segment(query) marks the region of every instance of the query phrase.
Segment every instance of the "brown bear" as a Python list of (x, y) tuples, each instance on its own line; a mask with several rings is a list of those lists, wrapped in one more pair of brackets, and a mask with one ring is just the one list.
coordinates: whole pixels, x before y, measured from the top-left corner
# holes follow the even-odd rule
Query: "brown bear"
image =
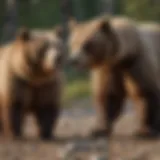
[(17, 33), (16, 38), (14, 41), (1, 47), (0, 54), (1, 58), (0, 59), (0, 98), (1, 112), (2, 126), (4, 131), (4, 135), (8, 138), (15, 137), (20, 137), (22, 134), (22, 128), (25, 115), (30, 112), (34, 115), (37, 121), (40, 130), (39, 134), (42, 139), (50, 139), (52, 136), (52, 128), (54, 131), (60, 111), (61, 93), (62, 84), (63, 76), (62, 66), (63, 60), (63, 45), (61, 40), (55, 30), (52, 35), (54, 37), (51, 41), (47, 36), (37, 36), (30, 30), (26, 28), (21, 28)]
[(112, 132), (113, 124), (121, 112), (125, 98), (128, 96), (135, 102), (137, 114), (140, 122), (137, 134), (142, 136), (147, 135), (156, 135), (160, 130), (160, 119), (158, 120), (160, 113), (160, 91), (159, 72), (160, 66), (158, 61), (160, 58), (160, 27), (158, 24), (140, 25), (134, 21), (124, 17), (113, 17), (109, 18), (105, 17), (98, 17), (92, 20), (85, 22), (80, 22), (72, 21), (70, 24), (70, 36), (68, 43), (71, 50), (70, 59), (72, 63), (81, 68), (90, 70), (93, 92), (93, 98), (95, 102), (95, 106), (97, 113), (98, 121), (96, 129), (92, 133), (93, 136), (100, 136), (110, 134)]

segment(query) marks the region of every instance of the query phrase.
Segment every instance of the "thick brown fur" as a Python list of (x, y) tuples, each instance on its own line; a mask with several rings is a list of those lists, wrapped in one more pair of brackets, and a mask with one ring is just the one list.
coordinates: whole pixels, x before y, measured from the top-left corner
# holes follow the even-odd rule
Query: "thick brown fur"
[[(17, 33), (16, 39), (11, 43), (1, 47), (0, 54), (0, 100), (2, 123), (4, 134), (7, 138), (16, 137), (20, 137), (22, 134), (23, 121), (27, 113), (31, 112), (35, 117), (37, 121), (39, 130), (40, 137), (44, 139), (48, 139), (52, 137), (52, 129), (55, 130), (60, 111), (61, 103), (61, 94), (63, 77), (63, 73), (61, 67), (62, 48), (61, 48), (59, 43), (58, 37), (53, 40), (48, 39), (44, 36), (37, 36), (32, 33), (27, 29), (20, 29)], [(54, 33), (52, 36), (55, 37)]]
[(141, 25), (127, 18), (121, 17), (112, 17), (110, 18), (101, 17), (82, 23), (75, 23), (71, 27), (71, 33), (69, 41), (69, 44), (71, 48), (71, 52), (70, 57), (72, 62), (78, 66), (84, 68), (89, 68), (91, 72), (91, 81), (93, 81), (93, 92), (98, 118), (98, 126), (93, 134), (93, 135), (112, 133), (113, 123), (118, 116), (123, 106), (123, 103), (126, 97), (130, 97), (135, 103), (137, 113), (140, 122), (138, 132), (141, 135), (148, 135), (156, 133), (160, 131), (160, 119), (158, 119), (160, 112), (160, 99), (159, 95), (160, 91), (159, 84), (159, 70), (160, 68), (158, 60), (160, 51), (160, 26), (157, 24), (149, 24), (150, 28), (146, 25)]

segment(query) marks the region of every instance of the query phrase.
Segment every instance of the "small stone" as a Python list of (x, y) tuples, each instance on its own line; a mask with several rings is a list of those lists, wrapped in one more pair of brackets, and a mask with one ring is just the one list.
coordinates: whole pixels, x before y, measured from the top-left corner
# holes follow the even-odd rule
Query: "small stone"
[(95, 154), (97, 155), (92, 155), (90, 159), (91, 160), (108, 160), (107, 156), (103, 155), (101, 155)]
[(101, 139), (97, 141), (96, 145), (96, 149), (100, 151), (106, 151), (107, 149), (107, 140), (105, 139)]
[(62, 151), (62, 148), (59, 152), (59, 158), (64, 159), (62, 160), (66, 160), (70, 158), (73, 154), (75, 150), (75, 147), (73, 143), (71, 143), (67, 144), (67, 145)]

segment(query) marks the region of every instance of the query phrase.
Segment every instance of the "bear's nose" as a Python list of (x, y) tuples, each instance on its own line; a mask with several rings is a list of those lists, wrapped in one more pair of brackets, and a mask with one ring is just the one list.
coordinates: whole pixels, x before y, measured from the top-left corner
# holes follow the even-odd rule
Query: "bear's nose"
[(59, 64), (62, 60), (62, 55), (58, 55), (57, 57), (57, 61)]
[(72, 58), (74, 57), (70, 58), (68, 61), (69, 64), (74, 66), (78, 65), (79, 61), (77, 57)]
[(63, 62), (63, 55), (62, 54), (58, 54), (56, 58), (56, 63), (58, 64), (62, 64)]

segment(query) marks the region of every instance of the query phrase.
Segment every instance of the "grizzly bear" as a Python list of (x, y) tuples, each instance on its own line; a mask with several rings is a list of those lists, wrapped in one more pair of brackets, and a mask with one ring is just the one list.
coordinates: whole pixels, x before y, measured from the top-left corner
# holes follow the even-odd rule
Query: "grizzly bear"
[(112, 17), (108, 18), (104, 17), (98, 17), (92, 20), (85, 22), (77, 22), (72, 20), (70, 24), (70, 36), (68, 42), (71, 51), (70, 54), (70, 60), (72, 64), (84, 69), (89, 69), (91, 74), (92, 87), (93, 91), (93, 98), (95, 102), (95, 108), (97, 112), (97, 127), (92, 132), (92, 136), (96, 137), (100, 136), (111, 135), (113, 128), (113, 124), (123, 109), (124, 100), (129, 96), (135, 103), (136, 109), (139, 121), (139, 128), (136, 135), (145, 136), (157, 135), (160, 131), (160, 113), (160, 82), (159, 71), (160, 67), (159, 63), (160, 47), (160, 27), (158, 24), (140, 25), (136, 22), (126, 17)]
[(5, 138), (21, 137), (22, 133), (22, 128), (24, 119), (27, 113), (32, 113), (36, 118), (39, 130), (40, 137), (43, 139), (48, 139), (52, 138), (52, 129), (55, 130), (60, 111), (61, 95), (61, 89), (63, 77), (62, 65), (63, 61), (63, 46), (62, 42), (58, 36), (55, 30), (52, 35), (54, 37), (51, 41), (47, 36), (37, 36), (30, 30), (26, 28), (21, 28), (17, 33), (14, 41), (1, 47), (0, 54), (0, 94), (1, 116), (3, 130)]

